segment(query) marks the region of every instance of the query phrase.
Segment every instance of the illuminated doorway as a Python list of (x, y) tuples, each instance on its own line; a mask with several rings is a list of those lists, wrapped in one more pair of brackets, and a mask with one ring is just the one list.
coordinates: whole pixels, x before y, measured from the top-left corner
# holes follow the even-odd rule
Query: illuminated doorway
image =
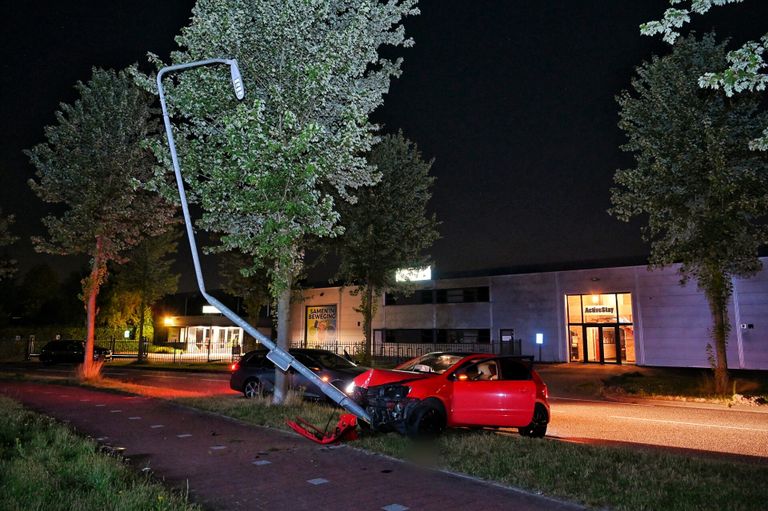
[(631, 298), (631, 293), (606, 293), (608, 294), (570, 295), (566, 296), (569, 338), (569, 358), (570, 362), (625, 363), (636, 363)]

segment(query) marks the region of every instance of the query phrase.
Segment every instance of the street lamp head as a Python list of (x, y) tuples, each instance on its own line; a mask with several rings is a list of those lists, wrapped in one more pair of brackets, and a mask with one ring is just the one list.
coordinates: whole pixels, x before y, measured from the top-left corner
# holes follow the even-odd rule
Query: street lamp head
[(242, 78), (239, 69), (238, 64), (236, 59), (231, 59), (229, 62), (232, 82), (234, 89), (236, 98), (239, 100), (243, 100), (245, 93)]

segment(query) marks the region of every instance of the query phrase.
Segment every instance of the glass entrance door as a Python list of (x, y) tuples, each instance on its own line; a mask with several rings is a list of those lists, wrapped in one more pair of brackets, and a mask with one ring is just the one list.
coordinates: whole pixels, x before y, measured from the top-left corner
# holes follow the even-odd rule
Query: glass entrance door
[(584, 325), (584, 334), (585, 344), (584, 361), (589, 362), (614, 363), (620, 363), (621, 359), (619, 358), (621, 351), (617, 344), (616, 326), (588, 326)]

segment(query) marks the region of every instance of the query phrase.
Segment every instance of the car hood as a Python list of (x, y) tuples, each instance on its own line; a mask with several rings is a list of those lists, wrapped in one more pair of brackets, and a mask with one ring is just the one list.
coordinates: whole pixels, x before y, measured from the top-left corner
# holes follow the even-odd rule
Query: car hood
[(359, 375), (368, 371), (369, 369), (365, 367), (351, 367), (347, 368), (328, 369), (328, 371), (334, 373), (338, 377), (353, 378)]
[(397, 370), (371, 369), (356, 377), (354, 380), (355, 385), (359, 387), (368, 388), (374, 386), (397, 382), (419, 380), (438, 376), (438, 373), (425, 373)]

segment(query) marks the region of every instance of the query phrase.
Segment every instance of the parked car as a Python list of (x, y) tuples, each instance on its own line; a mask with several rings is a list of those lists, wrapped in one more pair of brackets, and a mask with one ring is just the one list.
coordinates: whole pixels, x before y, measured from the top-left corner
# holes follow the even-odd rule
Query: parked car
[(432, 436), (440, 433), (447, 427), (506, 427), (517, 428), (522, 436), (544, 437), (550, 417), (547, 387), (532, 366), (533, 358), (447, 352), (434, 352), (408, 361), (391, 370), (372, 369), (354, 379), (352, 391), (355, 399), (371, 416), (373, 429), (381, 431), (395, 430), (412, 437)]
[[(48, 343), (40, 350), (39, 361), (46, 363), (66, 362), (81, 363), (85, 360), (85, 342), (77, 340), (56, 340)], [(106, 348), (94, 345), (93, 360), (112, 360), (112, 351)]]
[[(266, 358), (267, 350), (262, 349), (248, 352), (237, 362), (233, 364), (230, 385), (232, 389), (243, 393), (246, 398), (250, 398), (274, 391), (274, 384), (275, 366)], [(315, 349), (297, 349), (289, 349), (289, 353), (323, 379), (343, 391), (352, 381), (354, 377), (365, 372), (367, 368), (359, 366), (327, 350)], [(289, 387), (294, 389), (303, 388), (305, 397), (315, 399), (325, 399), (324, 395), (317, 386), (309, 382), (307, 378), (290, 368), (286, 375)]]

